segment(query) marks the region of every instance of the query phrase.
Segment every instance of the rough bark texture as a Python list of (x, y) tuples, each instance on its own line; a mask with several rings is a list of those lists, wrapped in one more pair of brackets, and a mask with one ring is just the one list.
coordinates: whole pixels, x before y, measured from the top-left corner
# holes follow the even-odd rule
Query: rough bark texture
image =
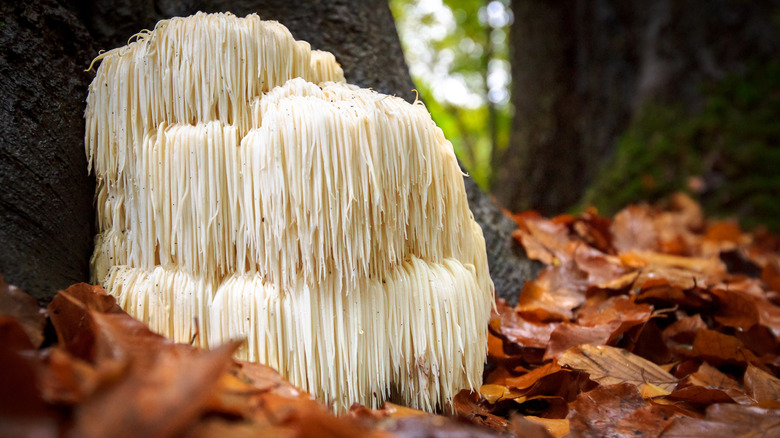
[[(265, 19), (275, 19), (288, 26), (295, 37), (309, 41), (313, 47), (333, 52), (344, 69), (349, 82), (413, 100), (413, 84), (406, 67), (390, 10), (385, 0), (282, 1), (246, 1), (100, 0), (89, 2), (48, 0), (33, 6), (2, 4), (4, 25), (0, 25), (1, 50), (0, 73), (5, 84), (0, 115), (0, 185), (4, 188), (0, 197), (0, 272), (5, 273), (7, 281), (18, 285), (43, 300), (50, 298), (56, 290), (74, 282), (87, 280), (88, 261), (92, 244), (94, 183), (87, 178), (83, 142), (84, 125), (83, 112), (87, 86), (92, 76), (83, 72), (98, 49), (109, 49), (125, 44), (132, 35), (144, 28), (152, 28), (159, 19), (189, 15), (198, 11), (230, 11), (240, 16), (256, 11)], [(513, 300), (536, 268), (512, 242), (511, 233), (515, 226), (477, 186), (468, 179), (466, 188), (477, 220), (482, 225), (488, 245), (488, 256), (498, 295)]]
[(37, 2), (3, 2), (0, 8), (0, 132), (0, 273), (4, 273), (6, 282), (17, 285), (38, 298), (50, 297), (56, 290), (87, 278), (89, 257), (91, 252), (93, 215), (92, 204), (94, 185), (88, 178), (83, 143), (84, 122), (83, 117), (87, 85), (91, 75), (82, 72), (94, 53), (89, 35), (73, 14), (52, 0)]
[(777, 20), (780, 4), (778, 0), (737, 1), (661, 0), (650, 2), (638, 0), (568, 0), (557, 2), (534, 0), (512, 0), (512, 7), (515, 19), (510, 33), (513, 82), (512, 99), (516, 109), (510, 145), (496, 163), (503, 163), (504, 169), (496, 169), (494, 192), (501, 203), (513, 211), (531, 208), (547, 214), (559, 214), (576, 204), (605, 161), (612, 156), (617, 140), (634, 116), (649, 102), (675, 102), (694, 109), (702, 103), (702, 85), (743, 71), (751, 64), (780, 58), (780, 31)]
[(128, 38), (142, 29), (152, 29), (157, 21), (174, 16), (186, 16), (199, 12), (218, 12), (229, 11), (240, 17), (255, 12), (263, 19), (279, 21), (287, 27), (296, 38), (309, 42), (313, 48), (332, 52), (341, 64), (349, 82), (387, 94), (394, 94), (409, 100), (414, 100), (413, 84), (407, 70), (391, 13), (386, 0), (324, 0), (302, 1), (276, 0), (188, 0), (182, 1), (168, 0), (144, 1), (122, 0), (98, 0), (91, 3), (76, 2), (81, 18), (92, 34), (100, 48), (109, 49), (126, 44)]

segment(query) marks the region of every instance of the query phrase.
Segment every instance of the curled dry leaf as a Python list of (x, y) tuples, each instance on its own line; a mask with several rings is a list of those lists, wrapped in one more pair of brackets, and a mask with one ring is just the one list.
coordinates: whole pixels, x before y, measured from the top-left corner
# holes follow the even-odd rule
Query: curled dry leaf
[(625, 383), (607, 386), (601, 386), (591, 391), (579, 395), (577, 399), (573, 404), (568, 418), (570, 425), (572, 437), (599, 437), (610, 436), (633, 437), (657, 437), (676, 414), (672, 408), (658, 405), (648, 405), (644, 400), (634, 384)]
[(603, 386), (624, 383), (631, 384), (640, 389), (645, 383), (651, 383), (666, 391), (672, 391), (677, 383), (677, 379), (657, 365), (647, 360), (622, 349), (606, 346), (581, 345), (570, 349), (560, 358), (559, 362), (572, 368), (582, 370), (590, 374), (590, 378)]
[(15, 286), (6, 284), (3, 275), (0, 273), (0, 318), (4, 317), (16, 319), (28, 338), (33, 347), (37, 348), (41, 345), (44, 339), (43, 333), (46, 320), (45, 310), (40, 307), (34, 298)]
[(549, 342), (550, 336), (559, 323), (545, 323), (530, 321), (522, 317), (512, 308), (507, 305), (505, 301), (499, 300), (497, 307), (500, 317), (501, 324), (499, 330), (502, 333), (511, 341), (523, 347), (528, 347), (545, 348)]
[(721, 372), (704, 361), (696, 372), (690, 374), (678, 383), (677, 389), (669, 395), (668, 399), (676, 401), (683, 401), (694, 404), (703, 405), (708, 405), (716, 403), (738, 403), (748, 405), (756, 402), (746, 395), (740, 384), (733, 378)]
[(749, 363), (744, 376), (744, 383), (747, 394), (758, 402), (776, 401), (780, 400), (780, 379)]
[(705, 329), (697, 331), (692, 347), (691, 356), (705, 360), (715, 365), (726, 364), (735, 364), (758, 363), (760, 362), (753, 352), (746, 348), (743, 343), (733, 336), (727, 335), (714, 330)]
[(682, 437), (751, 437), (767, 437), (780, 436), (780, 409), (768, 409), (730, 404), (716, 404), (707, 408), (705, 418), (701, 419), (686, 417), (678, 417), (666, 428), (661, 436), (665, 438)]
[[(510, 430), (518, 437), (527, 438), (542, 438), (547, 437), (560, 438), (569, 434), (570, 430), (568, 419), (545, 418), (534, 416), (517, 416), (512, 417)], [(544, 433), (539, 429), (531, 425), (540, 426), (544, 428)]]

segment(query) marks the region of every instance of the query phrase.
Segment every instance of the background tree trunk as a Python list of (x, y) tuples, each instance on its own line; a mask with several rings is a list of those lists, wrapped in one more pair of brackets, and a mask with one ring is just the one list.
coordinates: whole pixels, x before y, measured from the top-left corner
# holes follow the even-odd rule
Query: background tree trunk
[[(6, 26), (2, 28), (4, 58), (0, 71), (5, 82), (25, 77), (24, 87), (5, 90), (0, 128), (4, 134), (0, 151), (0, 165), (3, 187), (22, 187), (19, 192), (4, 192), (0, 200), (2, 209), (0, 273), (6, 273), (6, 279), (42, 299), (50, 298), (57, 290), (77, 281), (87, 281), (88, 261), (92, 244), (94, 183), (87, 178), (83, 141), (84, 129), (83, 113), (87, 86), (92, 76), (82, 73), (99, 49), (111, 49), (125, 44), (132, 35), (143, 29), (151, 29), (159, 19), (193, 14), (199, 10), (208, 12), (229, 11), (241, 17), (255, 11), (264, 19), (277, 20), (289, 28), (296, 38), (306, 40), (315, 48), (332, 52), (343, 67), (348, 82), (413, 101), (413, 86), (404, 59), (390, 10), (385, 0), (287, 1), (283, 0), (249, 1), (98, 0), (93, 2), (64, 0), (64, 6), (50, 0), (35, 7), (2, 5)], [(489, 264), (499, 295), (514, 298), (538, 265), (528, 260), (512, 241), (511, 234), (516, 225), (472, 182), (467, 180), (467, 189), (477, 220), (482, 225), (488, 245)], [(32, 13), (36, 17), (27, 28), (15, 23)], [(31, 54), (37, 56), (32, 61), (15, 63)], [(20, 104), (25, 107), (24, 120), (19, 120)], [(61, 19), (53, 21), (45, 18), (52, 14)], [(17, 44), (12, 47), (4, 43), (14, 40)]]
[(703, 104), (702, 91), (705, 84), (721, 80), (730, 74), (744, 73), (748, 66), (777, 60), (780, 55), (780, 28), (777, 21), (780, 5), (778, 0), (739, 1), (669, 0), (648, 1), (594, 0), (568, 0), (557, 2), (534, 0), (511, 0), (514, 19), (510, 34), (510, 57), (513, 83), (512, 96), (515, 111), (509, 147), (495, 162), (504, 164), (495, 170), (494, 195), (510, 210), (536, 209), (545, 214), (560, 214), (579, 202), (585, 190), (613, 154), (619, 136), (649, 102), (678, 104), (694, 110)]

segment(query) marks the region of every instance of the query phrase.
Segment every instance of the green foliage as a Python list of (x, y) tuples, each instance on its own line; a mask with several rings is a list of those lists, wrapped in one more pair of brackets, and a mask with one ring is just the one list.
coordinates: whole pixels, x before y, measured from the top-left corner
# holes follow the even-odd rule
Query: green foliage
[[(510, 127), (510, 107), (507, 100), (491, 104), (488, 98), (488, 79), (491, 68), (508, 68), (508, 51), (506, 40), (509, 24), (494, 29), (486, 20), (486, 8), (491, 0), (442, 0), (441, 5), (434, 1), (424, 2), (433, 5), (428, 13), (422, 14), (419, 2), (412, 0), (391, 0), (390, 4), (415, 84), (433, 119), (452, 143), (458, 158), (477, 184), (488, 190), (491, 173), (491, 158), (493, 151), (505, 148), (508, 143)], [(442, 83), (442, 76), (456, 80), (463, 84), (462, 90), (453, 89)], [(468, 92), (467, 104), (452, 98), (455, 94), (461, 95)], [(494, 112), (495, 117), (491, 119), (489, 104)]]
[(629, 203), (644, 200), (652, 201), (678, 190), (686, 191), (699, 199), (708, 213), (717, 216), (735, 216), (748, 228), (762, 223), (774, 230), (780, 230), (780, 125), (780, 63), (752, 67), (747, 74), (731, 76), (722, 81), (708, 85), (703, 91), (706, 103), (696, 112), (678, 105), (649, 104), (634, 120), (619, 141), (614, 159), (608, 163), (586, 194), (585, 204), (597, 206), (604, 214), (611, 214)]

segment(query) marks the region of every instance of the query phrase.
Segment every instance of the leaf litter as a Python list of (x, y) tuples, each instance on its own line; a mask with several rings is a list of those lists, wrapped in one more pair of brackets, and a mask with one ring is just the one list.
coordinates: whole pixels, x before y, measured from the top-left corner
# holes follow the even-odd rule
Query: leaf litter
[(591, 208), (578, 216), (564, 215), (549, 219), (529, 211), (512, 216), (519, 225), (513, 236), (530, 257), (546, 264), (546, 268), (519, 292), (518, 306), (512, 307), (499, 299), (488, 332), (488, 352), (483, 384), (479, 391), (459, 393), (444, 415), (435, 415), (388, 403), (376, 410), (354, 405), (347, 415), (336, 416), (309, 395), (288, 383), (273, 368), (231, 359), (236, 342), (208, 351), (166, 340), (126, 314), (102, 288), (79, 283), (61, 292), (44, 310), (20, 290), (0, 280), (0, 407), (0, 436), (191, 436), (497, 436), (547, 437), (574, 436), (775, 436), (780, 430), (780, 239), (762, 230), (744, 232), (732, 221), (707, 221), (695, 201), (678, 194), (661, 205), (631, 205), (609, 220)]

